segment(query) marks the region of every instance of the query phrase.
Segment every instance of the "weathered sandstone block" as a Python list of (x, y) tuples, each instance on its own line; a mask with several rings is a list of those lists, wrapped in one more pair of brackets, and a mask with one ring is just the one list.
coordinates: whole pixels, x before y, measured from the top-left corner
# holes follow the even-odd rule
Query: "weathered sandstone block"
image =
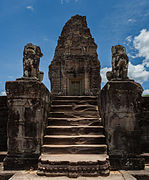
[(108, 151), (111, 159), (111, 164), (112, 168), (117, 169), (144, 169), (143, 159), (140, 158), (139, 155), (141, 153), (140, 142), (140, 129), (137, 116), (140, 112), (140, 104), (142, 99), (141, 95), (143, 90), (141, 85), (131, 80), (127, 81), (109, 81), (104, 87), (101, 92), (101, 112), (103, 119), (106, 134), (106, 138), (108, 147)]
[(39, 81), (35, 80), (19, 80), (15, 81), (11, 81), (6, 83), (6, 87), (8, 103), (9, 114), (8, 123), (8, 153), (5, 159), (4, 164), (4, 169), (29, 169), (32, 167), (36, 168), (41, 147), (42, 143), (43, 132), (46, 125), (47, 114), (49, 105), (49, 93), (48, 89), (44, 85), (44, 84)]

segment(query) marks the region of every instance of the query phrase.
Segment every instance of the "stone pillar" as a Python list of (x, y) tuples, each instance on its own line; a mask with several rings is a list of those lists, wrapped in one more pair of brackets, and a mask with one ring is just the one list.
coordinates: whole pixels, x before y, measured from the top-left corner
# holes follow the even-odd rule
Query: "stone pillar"
[(139, 113), (139, 106), (142, 99), (141, 95), (143, 90), (140, 84), (137, 83), (132, 80), (128, 80), (120, 81), (114, 80), (116, 81), (109, 81), (104, 87), (101, 91), (100, 98), (101, 96), (101, 112), (105, 129), (107, 143), (108, 147), (108, 151), (110, 159), (111, 169), (116, 169), (114, 170), (123, 169), (127, 170), (134, 169), (144, 169), (144, 159), (139, 156), (140, 152), (140, 128), (138, 124), (138, 120), (137, 117)]
[(37, 167), (38, 158), (40, 154), (41, 146), (43, 144), (42, 140), (43, 136), (43, 132), (46, 125), (47, 115), (49, 108), (49, 104), (50, 94), (48, 90), (43, 83), (37, 80), (25, 80), (22, 79), (14, 81), (6, 82), (6, 89), (8, 101), (9, 116), (8, 119), (8, 137), (7, 141), (8, 147), (8, 152), (7, 156), (4, 161), (4, 170), (15, 170), (35, 168)]

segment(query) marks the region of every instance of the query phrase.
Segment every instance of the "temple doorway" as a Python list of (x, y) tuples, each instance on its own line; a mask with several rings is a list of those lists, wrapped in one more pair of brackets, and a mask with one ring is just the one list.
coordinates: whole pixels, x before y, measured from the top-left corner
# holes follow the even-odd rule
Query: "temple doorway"
[(84, 84), (82, 79), (78, 79), (74, 78), (76, 79), (69, 79), (69, 82), (68, 91), (67, 91), (69, 96), (82, 96), (84, 93), (84, 88), (85, 90), (84, 85)]

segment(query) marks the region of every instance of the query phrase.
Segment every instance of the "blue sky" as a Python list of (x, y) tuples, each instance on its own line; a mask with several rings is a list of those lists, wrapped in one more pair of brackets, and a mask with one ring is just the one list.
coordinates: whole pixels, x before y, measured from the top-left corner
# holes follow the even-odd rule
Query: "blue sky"
[(123, 1), (117, 0), (1, 0), (0, 3), (0, 74), (0, 95), (5, 91), (5, 82), (14, 80), (22, 76), (23, 72), (23, 50), (25, 45), (30, 42), (40, 46), (44, 55), (41, 59), (40, 70), (45, 72), (43, 83), (49, 88), (50, 84), (48, 77), (48, 67), (53, 57), (58, 37), (60, 34), (65, 23), (73, 16), (77, 14), (88, 17), (87, 18), (88, 25), (98, 47), (98, 54), (101, 64), (102, 86), (106, 83), (105, 72), (111, 68), (111, 46), (119, 44), (123, 45), (126, 47), (130, 62), (129, 69), (129, 76), (142, 84), (143, 88), (145, 89), (144, 94), (149, 94), (149, 0), (127, 0)]

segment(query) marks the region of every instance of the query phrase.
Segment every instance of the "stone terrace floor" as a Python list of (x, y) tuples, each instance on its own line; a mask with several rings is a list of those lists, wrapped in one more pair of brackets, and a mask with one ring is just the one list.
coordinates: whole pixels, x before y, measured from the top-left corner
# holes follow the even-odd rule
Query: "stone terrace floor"
[[(74, 178), (70, 178), (63, 176), (65, 177), (48, 177), (35, 175), (37, 171), (32, 170), (28, 171), (3, 171), (2, 164), (1, 162), (0, 165), (0, 180), (69, 180), (67, 179), (76, 180), (111, 180), (149, 180), (149, 165), (146, 166), (145, 170), (137, 171), (112, 171), (110, 172), (110, 176), (106, 177), (84, 177)], [(138, 178), (135, 178), (136, 177)]]

